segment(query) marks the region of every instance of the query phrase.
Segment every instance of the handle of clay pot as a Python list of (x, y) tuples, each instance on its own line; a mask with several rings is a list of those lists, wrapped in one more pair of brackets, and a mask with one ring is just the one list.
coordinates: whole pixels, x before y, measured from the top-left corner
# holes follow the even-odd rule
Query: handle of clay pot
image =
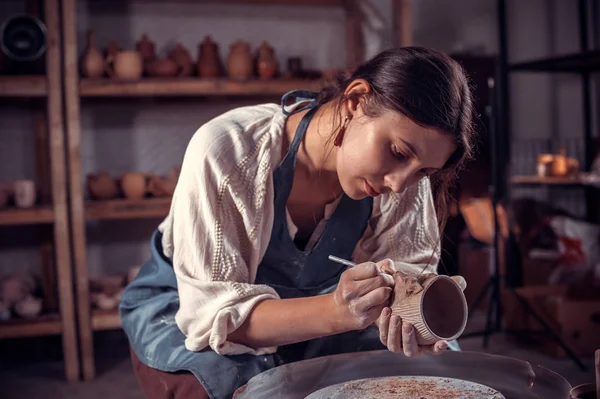
[(106, 57), (104, 67), (105, 71), (110, 77), (114, 76), (114, 69), (113, 65), (115, 58), (112, 54), (110, 54)]

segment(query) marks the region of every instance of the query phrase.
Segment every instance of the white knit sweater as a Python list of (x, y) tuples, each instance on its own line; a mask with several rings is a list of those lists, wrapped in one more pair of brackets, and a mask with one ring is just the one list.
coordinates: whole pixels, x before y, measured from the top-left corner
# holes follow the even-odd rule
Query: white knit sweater
[[(172, 258), (178, 285), (180, 308), (176, 316), (176, 323), (186, 337), (187, 350), (199, 351), (208, 347), (220, 354), (266, 354), (275, 352), (275, 347), (253, 348), (227, 341), (227, 336), (241, 325), (257, 302), (269, 298), (278, 299), (277, 293), (270, 286), (254, 284), (258, 266), (268, 246), (274, 217), (274, 191), (272, 174), (280, 161), (285, 117), (279, 105), (265, 104), (234, 109), (206, 123), (194, 135), (187, 148), (169, 214), (159, 227), (163, 234), (162, 244), (165, 255)], [(439, 255), (439, 236), (432, 196), (428, 179), (422, 179), (417, 185), (410, 187), (402, 194), (385, 194), (375, 198), (372, 217), (353, 255), (354, 262), (375, 261), (391, 258), (398, 270), (436, 272)], [(337, 204), (333, 203), (326, 208), (325, 217), (315, 231), (308, 247), (318, 239)], [(298, 231), (288, 216), (292, 236)]]

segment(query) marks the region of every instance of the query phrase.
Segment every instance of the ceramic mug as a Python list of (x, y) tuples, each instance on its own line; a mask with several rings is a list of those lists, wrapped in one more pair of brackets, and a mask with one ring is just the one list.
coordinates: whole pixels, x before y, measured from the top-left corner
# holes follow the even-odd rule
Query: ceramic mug
[(108, 55), (106, 59), (106, 66), (105, 64), (106, 71), (109, 76), (124, 80), (136, 80), (142, 77), (143, 71), (143, 62), (141, 53), (137, 51), (130, 51), (120, 51), (113, 55)]
[(36, 199), (36, 192), (35, 183), (31, 180), (18, 180), (13, 183), (14, 187), (14, 197), (16, 206), (20, 208), (28, 208), (32, 207), (35, 203)]

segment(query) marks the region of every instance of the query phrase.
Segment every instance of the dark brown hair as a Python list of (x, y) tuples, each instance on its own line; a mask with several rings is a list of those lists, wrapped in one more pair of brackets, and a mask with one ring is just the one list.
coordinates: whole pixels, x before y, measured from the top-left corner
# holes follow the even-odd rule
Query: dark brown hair
[[(431, 176), (439, 228), (442, 235), (447, 220), (450, 191), (458, 172), (473, 155), (475, 136), (472, 119), (474, 113), (471, 93), (467, 76), (458, 62), (441, 52), (416, 46), (389, 49), (380, 53), (370, 60), (360, 65), (350, 77), (339, 77), (336, 83), (320, 91), (318, 99), (319, 105), (336, 100), (338, 108), (348, 99), (360, 100), (365, 115), (375, 117), (387, 109), (399, 112), (421, 126), (438, 129), (452, 137), (455, 141), (457, 148), (443, 168)], [(371, 86), (371, 92), (366, 96), (358, 94), (343, 95), (350, 82), (362, 78)]]

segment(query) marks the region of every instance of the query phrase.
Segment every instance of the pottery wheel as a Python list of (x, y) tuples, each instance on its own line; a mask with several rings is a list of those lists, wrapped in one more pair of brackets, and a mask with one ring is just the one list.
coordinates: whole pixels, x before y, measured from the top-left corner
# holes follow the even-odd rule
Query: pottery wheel
[[(363, 392), (366, 384), (380, 384), (384, 381), (401, 382), (403, 377), (412, 378), (421, 378), (418, 383), (423, 384), (427, 381), (463, 389), (476, 387), (483, 390), (484, 394), (473, 396), (463, 395), (459, 398), (548, 399), (568, 399), (571, 386), (563, 377), (551, 371), (538, 366), (533, 367), (527, 362), (508, 357), (468, 351), (454, 352), (450, 351), (438, 356), (426, 355), (415, 358), (410, 358), (384, 350), (378, 350), (325, 356), (282, 365), (258, 374), (235, 392), (234, 399), (271, 399), (275, 398), (296, 399), (351, 398), (351, 396), (338, 394), (334, 397), (335, 389), (353, 386), (345, 383), (361, 380)], [(424, 395), (415, 398), (452, 398), (457, 396), (442, 396), (434, 397)], [(410, 395), (395, 394), (393, 398), (411, 398)], [(330, 396), (316, 396), (323, 393), (331, 392)], [(362, 393), (356, 397), (369, 398)], [(374, 395), (379, 399), (386, 398), (382, 395)], [(492, 396), (499, 393), (503, 396)]]
[(448, 378), (421, 376), (397, 376), (394, 377), (368, 378), (341, 383), (324, 388), (306, 397), (306, 399), (395, 399), (399, 398), (432, 399), (506, 399), (503, 395), (491, 388), (470, 381)]

